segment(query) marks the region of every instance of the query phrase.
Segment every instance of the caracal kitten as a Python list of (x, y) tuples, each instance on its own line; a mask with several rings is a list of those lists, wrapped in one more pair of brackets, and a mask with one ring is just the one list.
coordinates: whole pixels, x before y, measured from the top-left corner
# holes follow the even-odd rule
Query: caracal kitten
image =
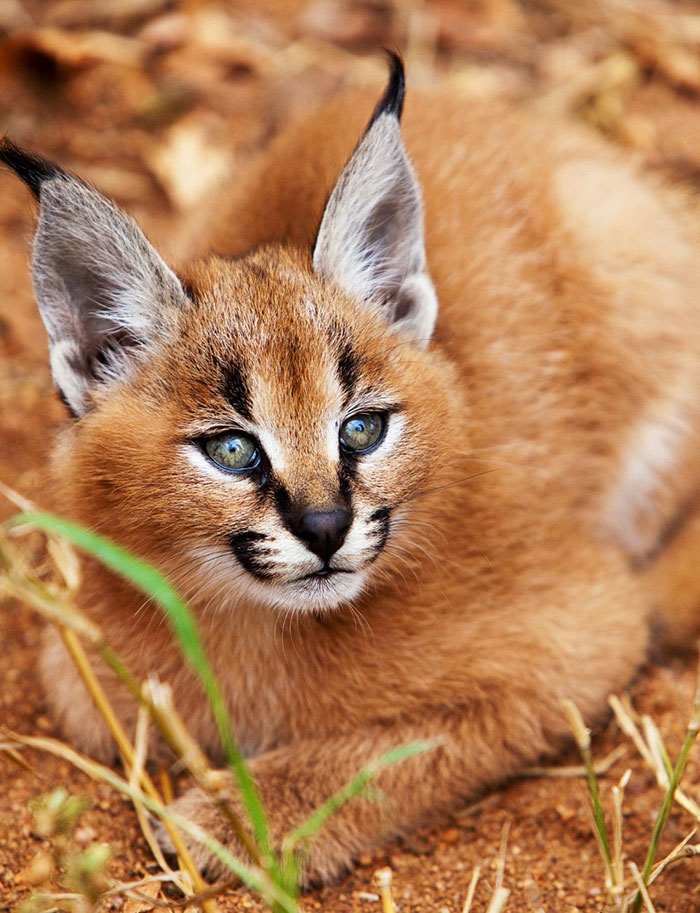
[[(235, 732), (268, 809), (276, 841), (373, 758), (414, 739), (435, 739), (434, 749), (386, 769), (377, 780), (384, 801), (354, 800), (330, 819), (309, 851), (305, 883), (333, 878), (360, 852), (413, 829), (551, 751), (567, 736), (560, 701), (573, 698), (589, 721), (604, 711), (607, 694), (625, 685), (653, 641), (691, 638), (700, 592), (700, 524), (695, 516), (700, 479), (700, 241), (696, 221), (675, 192), (631, 167), (594, 137), (520, 113), (457, 102), (444, 91), (414, 97), (400, 126), (405, 84), (400, 60), (393, 59), (390, 83), (367, 125), (373, 102), (365, 93), (343, 97), (280, 136), (238, 187), (221, 189), (205, 255), (175, 275), (128, 216), (81, 180), (4, 142), (0, 157), (27, 183), (40, 203), (32, 266), (36, 296), (48, 333), (53, 377), (73, 417), (55, 445), (53, 507), (142, 555), (168, 575), (189, 600), (226, 697)], [(220, 762), (222, 751), (202, 689), (177, 648), (159, 610), (122, 580), (86, 560), (82, 603), (139, 678), (154, 672), (172, 686), (178, 708), (196, 739)], [(54, 630), (47, 630), (40, 666), (48, 700), (63, 734), (82, 750), (111, 761), (116, 749)], [(202, 793), (194, 788), (177, 800), (177, 809), (235, 848), (235, 838)], [(106, 668), (97, 666), (99, 676), (124, 725), (133, 732), (137, 705)], [(205, 850), (195, 846), (196, 861), (213, 877), (221, 871)]]

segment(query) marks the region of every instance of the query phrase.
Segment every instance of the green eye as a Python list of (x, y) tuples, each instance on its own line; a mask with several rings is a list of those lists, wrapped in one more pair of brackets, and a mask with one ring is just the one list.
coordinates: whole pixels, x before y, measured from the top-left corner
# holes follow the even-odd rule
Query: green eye
[(343, 423), (340, 429), (340, 438), (341, 446), (347, 451), (355, 453), (365, 453), (372, 449), (378, 444), (382, 437), (385, 425), (384, 414), (377, 412), (365, 412), (352, 416)]
[(230, 431), (215, 435), (204, 440), (202, 446), (206, 453), (215, 464), (225, 470), (236, 472), (255, 468), (260, 463), (260, 453), (254, 439), (243, 432), (234, 432)]

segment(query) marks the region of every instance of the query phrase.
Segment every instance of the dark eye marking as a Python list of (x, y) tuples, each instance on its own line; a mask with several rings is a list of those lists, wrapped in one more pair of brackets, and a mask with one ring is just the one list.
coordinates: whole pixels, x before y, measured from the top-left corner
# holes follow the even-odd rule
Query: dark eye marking
[(292, 510), (292, 500), (288, 491), (274, 476), (271, 480), (271, 486), (275, 503), (278, 511), (284, 521)]
[(235, 541), (240, 542), (256, 542), (268, 540), (270, 536), (253, 530), (247, 530), (242, 532), (231, 535), (231, 542)]
[(275, 575), (272, 571), (274, 563), (263, 559), (272, 553), (272, 549), (261, 547), (258, 543), (270, 539), (267, 535), (251, 530), (233, 534), (229, 539), (229, 543), (237, 559), (248, 572), (259, 579), (272, 579)]
[(223, 394), (242, 418), (252, 421), (251, 402), (250, 391), (244, 374), (240, 366), (234, 360), (224, 367), (223, 386)]
[(338, 355), (338, 376), (347, 402), (351, 399), (357, 385), (359, 379), (360, 367), (360, 361), (349, 342), (345, 342), (341, 344)]

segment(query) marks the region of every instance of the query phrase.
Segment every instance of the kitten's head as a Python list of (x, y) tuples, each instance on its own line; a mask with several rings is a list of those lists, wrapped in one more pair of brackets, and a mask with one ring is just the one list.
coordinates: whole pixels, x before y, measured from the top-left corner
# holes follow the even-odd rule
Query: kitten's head
[(28, 183), (41, 203), (33, 260), (35, 291), (48, 330), (54, 379), (77, 420), (67, 434), (62, 461), (73, 513), (160, 564), (185, 591), (232, 603), (241, 596), (299, 611), (331, 608), (355, 599), (402, 541), (415, 501), (442, 479), (453, 386), (450, 369), (429, 345), (438, 305), (426, 271), (420, 193), (399, 133), (404, 73), (396, 60), (389, 87), (328, 201), (313, 252), (273, 245), (236, 260), (215, 258), (193, 266), (183, 281), (174, 275), (130, 219), (99, 194), (68, 174), (5, 143), (0, 155)]

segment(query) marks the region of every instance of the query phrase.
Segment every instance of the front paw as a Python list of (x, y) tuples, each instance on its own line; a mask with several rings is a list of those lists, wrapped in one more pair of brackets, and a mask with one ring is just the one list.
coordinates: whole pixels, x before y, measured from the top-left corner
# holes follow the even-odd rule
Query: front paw
[[(208, 835), (214, 838), (236, 857), (240, 857), (242, 853), (231, 827), (216, 806), (201, 789), (195, 787), (188, 790), (168, 806), (170, 810), (201, 828)], [(181, 829), (179, 829), (182, 839), (199, 871), (210, 881), (231, 877), (232, 873), (226, 864), (203, 845)], [(152, 825), (158, 844), (165, 855), (174, 857), (176, 853), (173, 843), (162, 821), (154, 821)]]
[[(354, 855), (372, 846), (347, 816), (343, 820), (337, 816), (305, 847), (299, 859), (299, 886), (303, 889), (333, 880), (348, 868)], [(247, 865), (252, 865), (250, 858), (239, 841), (231, 823), (202, 789), (194, 787), (188, 790), (168, 807), (174, 812), (198, 826), (209, 836), (214, 838), (233, 856)], [(232, 871), (221, 859), (192, 837), (180, 830), (181, 836), (197, 867), (208, 880), (228, 879), (233, 875)], [(267, 809), (270, 830), (269, 837), (273, 852), (279, 855), (285, 834), (294, 828), (297, 822), (309, 816), (297, 807), (292, 809), (282, 806), (273, 807), (268, 802)], [(233, 811), (246, 829), (247, 819), (233, 786), (230, 783), (225, 795)], [(154, 828), (160, 846), (164, 853), (174, 855), (173, 844), (161, 821)]]

